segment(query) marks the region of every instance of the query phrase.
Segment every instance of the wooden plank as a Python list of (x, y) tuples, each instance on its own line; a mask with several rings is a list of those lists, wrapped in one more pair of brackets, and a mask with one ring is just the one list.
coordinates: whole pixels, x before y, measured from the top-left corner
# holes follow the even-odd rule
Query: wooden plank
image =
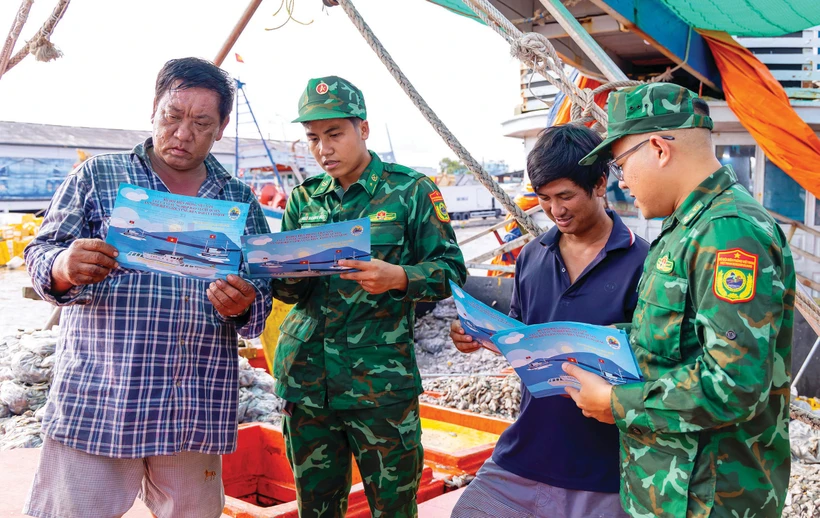
[(521, 87), (522, 94), (531, 99), (542, 98), (547, 98), (554, 99), (559, 91), (557, 88), (551, 85), (529, 87), (525, 83)]
[[(785, 90), (790, 99), (820, 100), (820, 89), (808, 88), (785, 88)], [(820, 59), (820, 56), (817, 57)]]
[(472, 263), (482, 263), (502, 254), (513, 250), (524, 245), (535, 237), (530, 234), (526, 234), (494, 250), (480, 255), (469, 261)]
[(494, 271), (498, 271), (506, 273), (515, 273), (515, 265), (498, 265), (486, 263), (477, 263), (467, 262), (466, 265), (467, 269), (477, 269)]
[(800, 54), (769, 54), (760, 53), (755, 54), (758, 59), (765, 64), (803, 64), (807, 65), (811, 68), (816, 68), (816, 66), (812, 67), (820, 58), (817, 54), (802, 53)]
[(820, 70), (770, 70), (774, 78), (780, 81), (815, 81), (820, 80)]
[(794, 255), (798, 255), (804, 258), (812, 261), (816, 263), (820, 263), (820, 257), (809, 252), (803, 250), (793, 245), (792, 244), (791, 250)]
[(34, 300), (43, 300), (36, 292), (33, 287), (28, 286), (22, 288), (22, 296), (27, 299)]
[(811, 234), (816, 237), (820, 237), (820, 231), (810, 227), (800, 222), (793, 220), (778, 213), (768, 210), (771, 216), (779, 222), (794, 226), (806, 232)]
[(820, 47), (820, 38), (804, 37), (783, 37), (781, 38), (735, 38), (740, 44), (749, 49), (760, 48), (815, 48)]
[[(620, 31), (620, 25), (612, 16), (606, 15), (600, 15), (596, 16), (591, 16), (583, 18), (578, 18), (578, 22), (590, 35), (618, 32)], [(533, 31), (541, 34), (551, 39), (556, 38), (566, 38), (570, 35), (557, 23), (550, 23), (548, 24), (533, 27)]]
[[(468, 243), (490, 234), (495, 231), (507, 225), (511, 220), (505, 220), (495, 224), (488, 228), (482, 231), (459, 242), (459, 246), (462, 246)], [(535, 207), (533, 207), (524, 212), (529, 216), (542, 210), (539, 204)]]
[(798, 273), (796, 275), (798, 282), (816, 291), (820, 291), (820, 283), (813, 280)]
[[(648, 43), (677, 64), (682, 64), (683, 68), (710, 87), (721, 91), (721, 82), (720, 75), (708, 45), (702, 37), (692, 30), (690, 34), (690, 27), (659, 0), (588, 0), (614, 18), (632, 32), (638, 34)], [(687, 58), (687, 41), (690, 53)]]

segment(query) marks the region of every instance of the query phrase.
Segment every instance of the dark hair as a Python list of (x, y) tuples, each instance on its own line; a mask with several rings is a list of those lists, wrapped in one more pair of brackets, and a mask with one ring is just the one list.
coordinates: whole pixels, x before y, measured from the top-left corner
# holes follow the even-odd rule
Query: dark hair
[(571, 123), (562, 125), (549, 127), (542, 131), (535, 146), (530, 152), (527, 159), (527, 171), (534, 190), (537, 190), (547, 184), (560, 179), (567, 178), (583, 189), (590, 195), (599, 179), (607, 174), (606, 161), (601, 160), (590, 166), (582, 166), (577, 163), (602, 142), (601, 135), (583, 125)]
[(710, 109), (706, 101), (701, 98), (693, 98), (692, 101), (694, 114), (698, 114), (708, 116), (710, 115)]
[[(349, 120), (354, 127), (354, 128), (358, 128), (363, 120), (358, 117), (338, 117)], [(301, 123), (305, 128), (309, 122), (314, 122), (312, 121), (305, 121)]]
[[(157, 77), (155, 89), (155, 102), (173, 87), (176, 91), (191, 88), (204, 88), (216, 92), (220, 99), (219, 108), (220, 122), (224, 121), (230, 114), (233, 104), (235, 88), (234, 80), (223, 70), (219, 68), (211, 62), (200, 58), (189, 57), (169, 60), (162, 68)], [(178, 80), (179, 84), (174, 85)]]

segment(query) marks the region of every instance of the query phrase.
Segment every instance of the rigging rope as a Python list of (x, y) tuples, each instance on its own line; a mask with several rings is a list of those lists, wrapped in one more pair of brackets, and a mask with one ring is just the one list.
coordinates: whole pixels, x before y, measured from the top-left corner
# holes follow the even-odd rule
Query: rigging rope
[(538, 226), (521, 208), (517, 206), (506, 192), (493, 179), (458, 140), (424, 100), (387, 51), (355, 8), (350, 0), (337, 0), (339, 4), (406, 94), (445, 142), (461, 160), (466, 166), (518, 222), (520, 226), (536, 237), (543, 231)]
[(607, 116), (606, 112), (594, 102), (594, 96), (599, 93), (614, 89), (645, 84), (640, 81), (617, 81), (604, 84), (594, 90), (579, 88), (568, 76), (563, 62), (555, 49), (546, 37), (537, 33), (524, 33), (514, 25), (487, 0), (461, 0), (483, 21), (511, 45), (511, 54), (532, 70), (536, 71), (572, 101), (572, 121), (585, 122), (596, 121), (595, 129), (601, 132), (605, 131)]
[(56, 59), (63, 54), (51, 43), (49, 39), (57, 24), (61, 20), (71, 0), (59, 0), (51, 15), (30, 41), (16, 53), (10, 60), (5, 70), (6, 73), (25, 58), (29, 53), (33, 54), (38, 61), (46, 62)]
[(27, 20), (30, 11), (33, 4), (33, 0), (23, 0), (16, 16), (14, 22), (0, 53), (0, 78), (6, 70), (12, 51)]

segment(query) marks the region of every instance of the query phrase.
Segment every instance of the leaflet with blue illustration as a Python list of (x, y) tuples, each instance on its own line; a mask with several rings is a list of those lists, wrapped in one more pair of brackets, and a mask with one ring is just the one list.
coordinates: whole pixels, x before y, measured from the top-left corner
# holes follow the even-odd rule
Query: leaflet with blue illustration
[(614, 385), (642, 381), (640, 371), (625, 332), (611, 327), (571, 322), (556, 322), (527, 326), (485, 305), (451, 282), (451, 287), (460, 321), (465, 332), (485, 347), (504, 355), (534, 397), (543, 397), (565, 394), (564, 386), (580, 387), (576, 379), (565, 374), (561, 367), (562, 363), (573, 363), (590, 372), (595, 373)]
[(353, 220), (285, 232), (247, 236), (241, 238), (247, 273), (250, 278), (281, 278), (310, 277), (336, 274), (356, 270), (339, 265), (340, 260), (350, 260), (369, 261), (371, 257), (370, 222), (369, 217)]
[(523, 326), (520, 322), (484, 304), (468, 294), (456, 284), (450, 281), (450, 285), (460, 322), (464, 331), (481, 345), (497, 354), (501, 354), (492, 340), (493, 335), (499, 331)]
[(121, 182), (108, 225), (106, 241), (120, 252), (117, 260), (121, 267), (136, 270), (210, 279), (224, 278), (229, 274), (238, 274), (241, 261), (240, 238), (244, 232), (250, 204), (237, 202), (179, 195), (157, 191)]
[(576, 379), (564, 373), (561, 367), (563, 363), (572, 363), (603, 378), (611, 384), (616, 385), (641, 381), (640, 371), (625, 332), (616, 328), (571, 322), (554, 322), (545, 324), (533, 325), (497, 332), (493, 337), (493, 341), (535, 398), (565, 394), (564, 387), (580, 387)]

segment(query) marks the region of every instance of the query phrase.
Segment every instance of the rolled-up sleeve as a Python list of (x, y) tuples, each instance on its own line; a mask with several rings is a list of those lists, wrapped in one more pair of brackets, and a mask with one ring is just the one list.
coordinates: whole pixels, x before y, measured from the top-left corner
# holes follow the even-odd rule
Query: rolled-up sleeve
[(58, 255), (69, 247), (73, 241), (82, 238), (101, 238), (93, 234), (89, 220), (93, 211), (93, 197), (88, 173), (90, 167), (87, 162), (71, 172), (55, 193), (45, 215), (43, 222), (36, 237), (25, 249), (24, 256), (34, 289), (44, 300), (59, 306), (88, 303), (91, 299), (89, 286), (75, 286), (65, 293), (58, 296), (52, 293), (52, 267)]

